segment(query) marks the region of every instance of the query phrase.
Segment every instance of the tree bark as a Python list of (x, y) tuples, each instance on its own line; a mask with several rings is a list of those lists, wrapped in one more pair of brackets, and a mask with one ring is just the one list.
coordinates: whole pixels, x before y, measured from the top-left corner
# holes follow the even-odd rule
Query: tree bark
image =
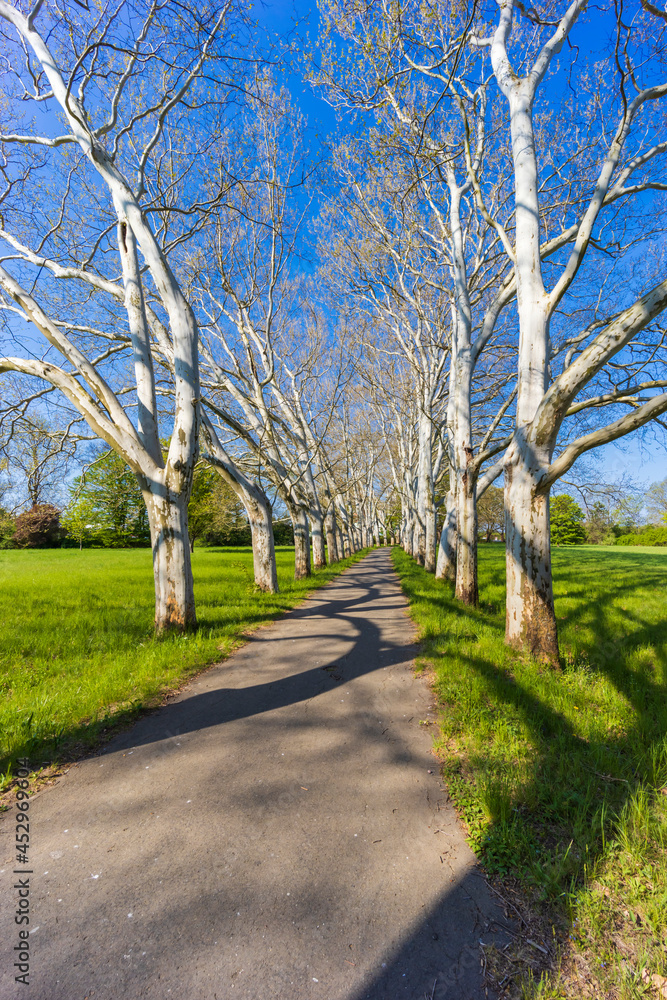
[(335, 527), (336, 551), (337, 550), (339, 560), (345, 558), (345, 549), (343, 532), (339, 524), (336, 522)]
[(344, 523), (341, 529), (342, 541), (342, 548), (345, 558), (349, 558), (352, 552), (350, 542), (350, 536), (347, 524)]
[(296, 507), (290, 511), (294, 530), (295, 548), (295, 580), (303, 579), (311, 575), (311, 567), (310, 544), (308, 517), (302, 507)]
[(538, 497), (536, 490), (538, 479), (551, 462), (548, 448), (536, 446), (529, 429), (547, 389), (549, 344), (549, 308), (543, 281), (540, 251), (540, 221), (538, 169), (532, 118), (532, 109), (537, 78), (534, 73), (520, 80), (512, 73), (505, 45), (512, 24), (512, 10), (510, 6), (502, 9), (491, 52), (496, 79), (509, 101), (512, 151), (515, 185), (515, 268), (520, 337), (519, 341), (516, 434), (506, 456), (505, 477), (507, 597), (506, 608), (506, 641), (555, 666), (559, 664), (557, 632), (552, 589), (548, 493)]
[(523, 447), (524, 455), (516, 442), (512, 445), (505, 469), (506, 547), (507, 596), (506, 603), (506, 641), (515, 647), (525, 649), (537, 658), (554, 666), (559, 666), (558, 639), (552, 585), (550, 541), (549, 500), (548, 494), (537, 494), (536, 489), (536, 473), (540, 472), (542, 462), (528, 457), (534, 449), (528, 444)]
[(414, 542), (415, 526), (411, 511), (408, 511), (406, 515), (403, 537), (403, 546), (406, 552), (412, 557), (414, 557)]
[(313, 565), (316, 570), (321, 569), (326, 566), (325, 545), (324, 539), (323, 520), (322, 516), (317, 512), (311, 511), (310, 516), (310, 520), (312, 539)]
[(416, 510), (411, 511), (411, 543), (412, 549), (410, 553), (412, 557), (419, 565), (423, 565), (424, 561), (424, 537), (422, 527), (419, 522)]
[(456, 579), (455, 594), (456, 598), (467, 605), (474, 606), (478, 605), (477, 540), (477, 515), (475, 491), (475, 478), (470, 469), (458, 470), (457, 507), (457, 518), (458, 528), (456, 546)]
[(435, 578), (441, 580), (448, 579), (452, 581), (456, 579), (457, 527), (456, 494), (452, 489), (447, 495), (445, 517), (440, 537)]
[(196, 621), (190, 548), (187, 524), (187, 499), (182, 496), (175, 496), (166, 488), (154, 489), (143, 487), (142, 490), (147, 509), (151, 536), (156, 599), (155, 608), (155, 627), (157, 632), (182, 631), (196, 626)]
[(254, 583), (262, 592), (275, 593), (279, 591), (277, 573), (272, 517), (268, 501), (264, 496), (264, 502), (259, 498), (252, 497), (247, 494), (243, 498), (251, 529), (253, 557)]
[(336, 537), (336, 519), (335, 512), (332, 508), (327, 514), (325, 518), (325, 526), (328, 561), (330, 565), (339, 561), (338, 548)]

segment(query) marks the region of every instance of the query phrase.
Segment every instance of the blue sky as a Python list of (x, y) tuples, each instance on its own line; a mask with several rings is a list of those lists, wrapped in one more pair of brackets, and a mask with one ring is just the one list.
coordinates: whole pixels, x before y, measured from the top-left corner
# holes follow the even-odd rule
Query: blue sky
[[(583, 457), (586, 462), (594, 458), (594, 466), (602, 479), (617, 480), (625, 473), (638, 482), (648, 484), (667, 477), (667, 443), (659, 428), (658, 434), (642, 432), (633, 434), (621, 440), (620, 444), (610, 444)], [(316, 0), (273, 0), (256, 6), (257, 19), (270, 30), (286, 35), (299, 20), (301, 33), (307, 31), (312, 41), (316, 41), (319, 17)], [(335, 113), (310, 86), (294, 74), (288, 82), (295, 101), (307, 117), (314, 132), (321, 136), (334, 135), (337, 126)], [(572, 34), (572, 42), (583, 54), (594, 55), (603, 51), (613, 29), (613, 21), (600, 12), (593, 10), (583, 16)]]

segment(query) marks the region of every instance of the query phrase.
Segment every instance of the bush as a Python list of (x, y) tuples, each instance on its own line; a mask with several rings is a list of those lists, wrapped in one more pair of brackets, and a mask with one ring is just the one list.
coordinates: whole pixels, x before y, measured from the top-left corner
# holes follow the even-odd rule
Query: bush
[(13, 540), (18, 547), (25, 548), (40, 548), (59, 547), (62, 539), (62, 531), (60, 525), (60, 513), (57, 507), (51, 504), (35, 504), (31, 509), (20, 514), (16, 521), (16, 529)]
[(276, 545), (294, 545), (294, 533), (292, 523), (279, 521), (273, 523), (274, 539)]
[(251, 530), (249, 524), (242, 527), (231, 527), (209, 531), (204, 537), (204, 541), (206, 545), (217, 546), (234, 546), (247, 547), (252, 544)]
[[(251, 527), (247, 524), (242, 525), (230, 526), (210, 531), (204, 537), (204, 544), (214, 546), (230, 546), (247, 547), (252, 545)], [(294, 536), (292, 524), (276, 520), (273, 524), (274, 539), (275, 545), (294, 545)]]
[(636, 533), (622, 535), (615, 540), (615, 544), (629, 546), (635, 545), (650, 546), (667, 546), (667, 527), (659, 527), (649, 526)]

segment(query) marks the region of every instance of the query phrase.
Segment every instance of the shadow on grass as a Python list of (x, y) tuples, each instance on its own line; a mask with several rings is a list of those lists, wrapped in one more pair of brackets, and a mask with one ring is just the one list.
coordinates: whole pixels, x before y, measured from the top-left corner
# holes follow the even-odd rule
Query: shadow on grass
[[(36, 973), (40, 986), (48, 974), (50, 999), (68, 1000), (82, 983), (88, 991), (106, 975), (107, 955), (119, 953), (119, 920), (112, 919), (121, 889), (109, 870), (114, 863), (121, 882), (129, 883), (155, 963), (123, 963), (116, 994), (135, 995), (157, 976), (173, 985), (174, 969), (199, 972), (219, 942), (212, 965), (218, 990), (231, 997), (229, 983), (245, 996), (311, 996), (319, 965), (336, 977), (322, 995), (358, 1000), (459, 1000), (484, 997), (483, 950), (508, 946), (516, 927), (468, 859), (455, 858), (461, 841), (450, 833), (453, 817), (437, 778), (423, 780), (433, 761), (415, 720), (399, 721), (413, 702), (409, 670), (417, 650), (386, 552), (375, 552), (328, 591), (318, 593), (286, 617), (279, 628), (256, 633), (232, 661), (211, 672), (203, 682), (117, 737), (87, 774), (93, 783), (77, 786), (71, 810), (60, 801), (72, 830), (82, 821), (98, 856), (105, 858), (119, 846), (91, 894), (89, 876), (68, 913), (68, 927), (39, 945), (43, 959)], [(159, 831), (156, 850), (146, 849), (144, 822), (158, 810), (171, 818)], [(72, 850), (58, 866), (58, 879), (67, 884), (80, 877), (80, 855)], [(250, 947), (252, 988), (238, 979), (238, 940)], [(378, 671), (374, 684), (358, 685), (346, 707), (338, 709), (338, 689)], [(396, 861), (416, 838), (413, 874), (418, 893)], [(363, 835), (382, 847), (360, 855), (350, 823)], [(193, 825), (183, 806), (185, 786), (197, 808)], [(273, 714), (274, 710), (308, 701), (302, 712)], [(121, 836), (128, 831), (131, 856), (121, 855)], [(169, 870), (164, 885), (156, 873), (160, 864)], [(289, 767), (268, 762), (289, 755)], [(279, 859), (273, 866), (267, 852), (274, 849)], [(159, 784), (157, 762), (165, 765)], [(192, 863), (205, 852), (206, 864)], [(284, 892), (287, 872), (292, 894)], [(200, 734), (191, 743), (179, 737)]]
[[(145, 712), (164, 702), (164, 698), (211, 664), (221, 660), (260, 627), (279, 619), (364, 556), (364, 550), (341, 562), (316, 571), (307, 579), (295, 582), (282, 564), (278, 567), (281, 590), (278, 594), (263, 594), (253, 585), (252, 566), (240, 561), (240, 556), (252, 557), (252, 548), (228, 548), (207, 551), (213, 555), (238, 556), (239, 561), (223, 564), (237, 570), (231, 595), (224, 576), (209, 564), (201, 568), (195, 579), (198, 604), (198, 626), (182, 635), (168, 634), (156, 637), (150, 626), (150, 608), (146, 607), (139, 620), (124, 618), (115, 622), (118, 637), (109, 639), (109, 620), (104, 620), (106, 645), (100, 661), (102, 669), (115, 667), (113, 656), (118, 651), (129, 653), (128, 669), (132, 669), (132, 659), (150, 661), (153, 674), (140, 693), (120, 691), (97, 713), (79, 711), (79, 718), (60, 724), (57, 716), (57, 699), (53, 699), (55, 708), (42, 720), (35, 720), (35, 712), (22, 706), (18, 710), (15, 724), (3, 732), (3, 754), (0, 758), (0, 792), (10, 787), (17, 760), (27, 759), (34, 771), (78, 758), (135, 721)], [(67, 669), (66, 651), (55, 660)], [(89, 627), (93, 640), (96, 621), (94, 616)], [(114, 612), (117, 618), (124, 613), (120, 605)], [(238, 580), (238, 569), (243, 571), (245, 579)], [(48, 587), (45, 587), (45, 601), (49, 600)], [(98, 653), (92, 642), (90, 652)]]
[[(667, 558), (658, 554), (615, 554), (555, 551), (556, 614), (566, 602), (561, 639), (564, 669), (561, 675), (519, 655), (503, 644), (504, 623), (500, 617), (456, 603), (450, 586), (437, 583), (400, 551), (395, 551), (395, 562), (416, 621), (422, 626), (423, 653), (433, 663), (443, 715), (443, 771), (452, 794), (470, 829), (471, 840), (490, 871), (519, 881), (563, 927), (569, 905), (571, 917), (611, 859), (625, 849), (635, 860), (639, 875), (626, 863), (628, 881), (642, 879), (656, 892), (654, 866), (641, 867), (653, 848), (661, 855), (664, 874), (664, 842), (652, 841), (649, 812), (654, 805), (663, 813), (664, 800), (657, 794), (667, 780), (667, 622), (656, 610), (656, 600), (667, 583)], [(641, 907), (641, 892), (631, 901), (619, 899), (619, 905), (635, 907), (634, 924), (645, 928), (641, 948), (649, 948), (652, 936), (658, 945), (665, 931), (665, 917), (656, 916), (656, 907)], [(485, 553), (480, 564), (480, 598), (499, 584), (501, 553)], [(602, 901), (610, 912), (621, 889), (610, 883)], [(660, 946), (653, 961), (665, 965)], [(595, 937), (595, 927), (588, 929), (588, 946)], [(619, 927), (607, 925), (609, 939)], [(623, 953), (632, 961), (632, 944)]]

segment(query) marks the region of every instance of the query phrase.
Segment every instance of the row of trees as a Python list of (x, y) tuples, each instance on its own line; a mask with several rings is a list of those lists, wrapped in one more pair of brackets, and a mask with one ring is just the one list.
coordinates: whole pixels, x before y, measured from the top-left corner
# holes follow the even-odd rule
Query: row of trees
[[(549, 493), (582, 454), (656, 420), (667, 408), (661, 315), (667, 303), (661, 253), (641, 255), (642, 243), (659, 241), (664, 230), (663, 182), (664, 18), (652, 8), (604, 8), (602, 30), (581, 24), (584, 0), (543, 12), (506, 1), (499, 5), (416, 3), (326, 3), (324, 13), (329, 39), (318, 78), (333, 102), (365, 125), (360, 138), (346, 139), (338, 154), (343, 183), (338, 210), (346, 222), (337, 243), (327, 231), (332, 263), (344, 288), (366, 312), (368, 326), (383, 331), (369, 349), (374, 398), (388, 425), (396, 464), (395, 485), (403, 505), (402, 543), (428, 569), (434, 569), (432, 461), (447, 463), (449, 487), (435, 575), (455, 578), (458, 598), (476, 603), (477, 500), (503, 471), (507, 582), (506, 640), (554, 664), (559, 658), (551, 576)], [(374, 355), (391, 358), (392, 378), (377, 380)], [(596, 69), (581, 57), (593, 47)]]
[(322, 1), (319, 51), (310, 82), (343, 116), (319, 165), (307, 148), (307, 125), (276, 80), (290, 50), (258, 32), (243, 0), (193, 5), (154, 0), (73, 13), (54, 4), (0, 2), (9, 89), (0, 120), (3, 176), (0, 281), (8, 338), (20, 349), (0, 359), (7, 387), (0, 417), (10, 439), (16, 422), (34, 409), (59, 409), (67, 441), (100, 438), (131, 469), (143, 499), (154, 556), (157, 628), (183, 628), (195, 623), (189, 539), (189, 509), (202, 458), (242, 503), (252, 531), (256, 583), (265, 590), (277, 589), (270, 495), (286, 508), (294, 528), (296, 577), (324, 563), (394, 535), (437, 578), (452, 578), (460, 601), (477, 603), (477, 542), (485, 504), (498, 507), (500, 475), (507, 556), (507, 640), (554, 664), (559, 658), (551, 579), (549, 495), (583, 453), (645, 426), (659, 427), (667, 402), (661, 315), (667, 304), (661, 252), (664, 217), (665, 21), (653, 6), (604, 10), (594, 36), (582, 0), (545, 10), (467, 1), (450, 8), (429, 0)]
[[(21, 339), (11, 320), (17, 316), (33, 331), (20, 344), (25, 350), (38, 332), (46, 340), (46, 355), (31, 352), (1, 359), (0, 370), (12, 376), (4, 416), (5, 426), (55, 390), (64, 397), (70, 436), (91, 434), (103, 440), (134, 473), (144, 501), (154, 556), (157, 628), (184, 628), (196, 623), (190, 561), (188, 513), (200, 455), (242, 501), (252, 530), (256, 582), (264, 590), (277, 590), (271, 511), (264, 485), (269, 483), (289, 512), (294, 527), (296, 576), (310, 573), (310, 533), (315, 566), (323, 564), (325, 532), (331, 559), (353, 552), (368, 540), (377, 505), (361, 484), (368, 472), (346, 447), (351, 428), (333, 413), (349, 364), (324, 342), (318, 315), (308, 315), (296, 345), (288, 339), (299, 206), (292, 194), (301, 163), (298, 144), (303, 128), (286, 95), (273, 86), (267, 68), (271, 57), (252, 36), (249, 8), (240, 3), (183, 5), (156, 2), (78, 14), (39, 2), (29, 10), (2, 1), (3, 38), (11, 67), (3, 145), (4, 177), (2, 238), (9, 251), (0, 267), (0, 281), (11, 339)], [(310, 391), (315, 381), (329, 385), (331, 402), (322, 406)], [(31, 105), (46, 111), (35, 121), (26, 109)], [(165, 455), (160, 444), (167, 425), (170, 443)]]

